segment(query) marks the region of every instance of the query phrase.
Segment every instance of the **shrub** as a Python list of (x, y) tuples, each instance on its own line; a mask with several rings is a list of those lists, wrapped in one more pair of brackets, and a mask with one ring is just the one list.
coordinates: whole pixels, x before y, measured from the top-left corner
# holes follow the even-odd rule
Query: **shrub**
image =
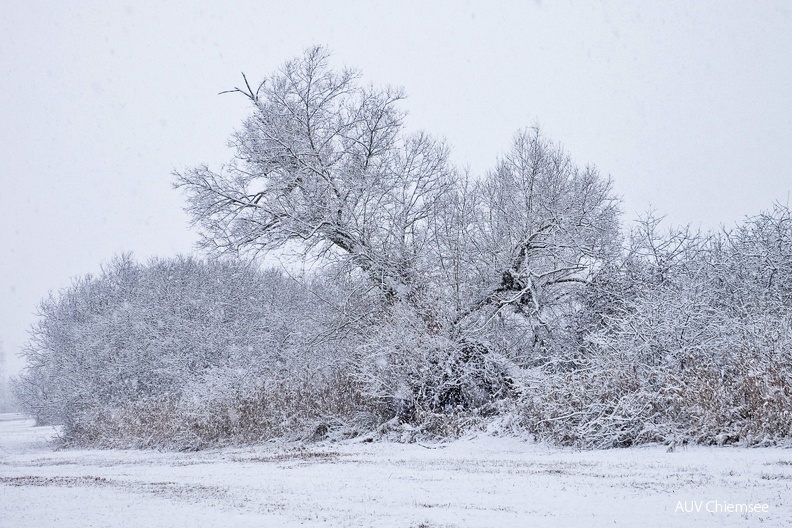
[(381, 421), (381, 417), (371, 413), (356, 384), (342, 373), (336, 372), (321, 377), (306, 371), (298, 378), (277, 381), (256, 379), (242, 370), (219, 369), (205, 374), (201, 379), (187, 385), (180, 396), (163, 394), (127, 403), (117, 407), (96, 407), (86, 411), (64, 427), (61, 440), (66, 446), (89, 446), (111, 448), (150, 448), (184, 450), (195, 450), (226, 445), (255, 444), (275, 439), (314, 441), (327, 438), (343, 438), (355, 436), (371, 430)]
[(86, 276), (76, 280), (70, 288), (41, 302), (39, 322), (33, 328), (31, 341), (24, 351), (27, 365), (16, 385), (15, 392), (22, 408), (40, 423), (72, 423), (86, 411), (91, 412), (98, 407), (122, 407), (132, 402), (172, 395), (178, 397), (186, 385), (213, 368), (243, 366), (256, 375), (279, 368), (285, 348), (298, 341), (308, 324), (293, 316), (292, 311), (302, 309), (300, 294), (280, 273), (259, 271), (240, 262), (224, 261), (204, 261), (182, 257), (166, 260), (154, 260), (146, 265), (137, 264), (127, 255), (112, 261), (98, 277)]
[(378, 404), (382, 413), (401, 422), (417, 424), (439, 414), (469, 413), (484, 414), (492, 413), (497, 401), (515, 396), (510, 371), (511, 363), (482, 343), (470, 340), (458, 340), (432, 332), (417, 315), (404, 306), (394, 308), (388, 319), (372, 331), (367, 341), (361, 345), (359, 353), (361, 357), (356, 374), (362, 385), (366, 396)]

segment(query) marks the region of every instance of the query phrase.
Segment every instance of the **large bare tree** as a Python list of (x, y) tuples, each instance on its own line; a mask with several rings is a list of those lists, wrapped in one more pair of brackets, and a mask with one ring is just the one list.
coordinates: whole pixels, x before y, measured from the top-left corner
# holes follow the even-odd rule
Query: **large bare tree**
[(455, 251), (461, 261), (455, 265), (466, 269), (461, 281), (467, 292), (466, 301), (459, 304), (455, 322), (460, 329), (479, 328), (482, 320), (489, 321), (496, 317), (516, 317), (530, 323), (532, 337), (538, 342), (551, 328), (564, 322), (578, 307), (577, 293), (608, 263), (618, 255), (620, 248), (618, 200), (614, 194), (610, 180), (602, 177), (594, 167), (579, 168), (562, 148), (546, 139), (537, 127), (519, 132), (515, 137), (513, 147), (485, 177), (474, 184), (465, 199), (458, 202), (456, 218), (465, 220), (454, 228), (462, 232), (464, 249)]
[(288, 62), (254, 89), (248, 84), (235, 90), (250, 99), (254, 110), (233, 138), (236, 156), (221, 172), (202, 166), (177, 174), (177, 185), (186, 190), (190, 213), (203, 230), (203, 245), (213, 251), (254, 252), (297, 246), (304, 255), (342, 263), (347, 269), (364, 272), (391, 302), (405, 302), (418, 310), (430, 328), (467, 333), (505, 311), (527, 318), (540, 327), (549, 319), (575, 306), (569, 295), (618, 250), (617, 204), (610, 183), (593, 168), (578, 169), (564, 151), (533, 129), (518, 134), (511, 152), (483, 179), (464, 177), (449, 164), (446, 145), (424, 133), (408, 134), (403, 127), (404, 113), (396, 107), (404, 93), (394, 88), (377, 89), (360, 84), (357, 71), (330, 69), (326, 49), (311, 48), (298, 58)]
[(255, 110), (232, 139), (237, 152), (233, 162), (217, 173), (204, 165), (177, 175), (177, 185), (186, 188), (190, 212), (203, 229), (203, 246), (215, 251), (256, 252), (282, 248), (296, 241), (306, 255), (335, 259), (367, 273), (391, 299), (408, 298), (414, 294), (415, 275), (425, 259), (425, 246), (434, 210), (455, 182), (444, 144), (423, 133), (408, 135), (403, 130), (404, 113), (395, 106), (404, 96), (400, 89), (388, 88), (380, 90), (360, 85), (357, 71), (347, 70), (336, 72), (329, 68), (327, 51), (318, 47), (289, 62), (255, 89), (235, 89), (249, 98)]

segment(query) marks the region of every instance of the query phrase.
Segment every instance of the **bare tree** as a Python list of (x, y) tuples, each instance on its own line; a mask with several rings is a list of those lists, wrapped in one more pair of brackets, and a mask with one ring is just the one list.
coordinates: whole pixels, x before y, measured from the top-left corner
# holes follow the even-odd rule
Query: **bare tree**
[(306, 51), (303, 57), (290, 61), (254, 90), (249, 85), (241, 92), (253, 103), (253, 112), (233, 138), (237, 156), (219, 173), (202, 166), (177, 174), (177, 185), (186, 191), (191, 215), (203, 229), (203, 246), (213, 251), (256, 252), (282, 248), (295, 241), (304, 253), (339, 261), (367, 273), (391, 300), (413, 296), (416, 276), (424, 260), (433, 210), (454, 185), (454, 174), (448, 163), (446, 146), (425, 134), (405, 135), (402, 124), (404, 113), (395, 106), (404, 96), (401, 90), (390, 88), (379, 90), (358, 84), (359, 74), (353, 70), (334, 71), (329, 68), (327, 51), (318, 47)]
[(471, 295), (468, 307), (457, 316), (459, 322), (473, 315), (486, 316), (516, 314), (531, 323), (537, 344), (552, 327), (561, 327), (568, 315), (579, 308), (576, 297), (584, 284), (618, 255), (620, 248), (618, 199), (614, 196), (610, 180), (601, 177), (594, 167), (579, 169), (563, 149), (544, 138), (539, 130), (535, 128), (517, 134), (512, 149), (473, 191), (480, 196), (476, 224), (471, 230), (475, 239), (476, 251), (468, 251)]
[(304, 254), (337, 260), (367, 273), (391, 300), (404, 300), (420, 308), (434, 324), (450, 324), (453, 328), (488, 305), (496, 312), (507, 306), (528, 313), (542, 325), (550, 310), (567, 302), (572, 283), (585, 283), (602, 261), (612, 255), (617, 243), (617, 208), (610, 184), (592, 168), (578, 169), (565, 152), (533, 130), (518, 134), (512, 151), (482, 183), (460, 178), (449, 164), (446, 146), (425, 134), (406, 135), (396, 103), (404, 97), (400, 89), (360, 87), (357, 71), (329, 69), (327, 51), (315, 47), (287, 64), (257, 87), (232, 90), (244, 94), (253, 104), (253, 113), (232, 140), (237, 150), (234, 160), (219, 173), (202, 166), (177, 174), (177, 185), (186, 191), (191, 215), (203, 229), (203, 245), (215, 251), (255, 252), (276, 249), (297, 241)]
[[(361, 349), (377, 349), (400, 365), (445, 354), (450, 358), (475, 357), (474, 363), (492, 350), (508, 350), (511, 356), (522, 356), (524, 351), (545, 350), (563, 340), (580, 305), (579, 292), (619, 250), (618, 203), (610, 182), (592, 167), (578, 168), (563, 149), (544, 138), (536, 128), (519, 133), (509, 154), (483, 179), (463, 176), (450, 165), (446, 145), (424, 133), (407, 134), (397, 104), (404, 96), (400, 89), (363, 87), (355, 70), (331, 70), (325, 49), (313, 47), (275, 72), (254, 89), (249, 83), (232, 91), (248, 98), (253, 110), (231, 141), (237, 150), (232, 162), (218, 171), (202, 166), (176, 174), (176, 186), (185, 191), (193, 221), (202, 228), (203, 246), (214, 252), (253, 253), (296, 248), (304, 258), (328, 264), (350, 276), (363, 276), (382, 296), (385, 316), (364, 332)], [(371, 342), (364, 337), (399, 320), (421, 325), (420, 333), (451, 340), (431, 353), (405, 355), (405, 347)], [(398, 318), (403, 306), (419, 317)], [(338, 327), (352, 327), (340, 319)]]

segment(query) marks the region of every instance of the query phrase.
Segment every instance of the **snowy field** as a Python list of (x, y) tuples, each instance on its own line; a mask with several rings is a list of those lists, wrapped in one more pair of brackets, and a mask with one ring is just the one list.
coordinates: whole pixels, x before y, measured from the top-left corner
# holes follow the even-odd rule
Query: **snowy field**
[[(0, 526), (5, 527), (281, 527), (304, 526), (376, 527), (435, 527), (750, 526), (792, 526), (792, 450), (694, 447), (669, 453), (661, 446), (592, 452), (552, 448), (511, 438), (473, 437), (447, 444), (325, 443), (305, 447), (277, 444), (246, 448), (230, 448), (191, 453), (167, 453), (144, 451), (54, 450), (48, 439), (55, 433), (52, 427), (36, 427), (18, 415), (0, 415)], [(728, 513), (746, 504), (758, 505), (759, 512)]]

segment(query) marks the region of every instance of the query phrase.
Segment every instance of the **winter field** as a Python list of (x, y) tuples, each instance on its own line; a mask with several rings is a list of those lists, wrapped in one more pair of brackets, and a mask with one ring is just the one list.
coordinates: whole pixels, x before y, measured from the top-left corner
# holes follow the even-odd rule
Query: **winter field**
[[(106, 450), (55, 450), (48, 440), (56, 431), (51, 427), (36, 427), (18, 414), (0, 415), (0, 524), (3, 528), (32, 527), (256, 527), (328, 526), (359, 527), (652, 526), (792, 526), (792, 451), (779, 448), (723, 448), (691, 447), (668, 453), (665, 446), (593, 451), (558, 449), (513, 438), (472, 437), (445, 444), (400, 444), (356, 441), (307, 445), (283, 444), (182, 453)], [(725, 510), (747, 504), (767, 505), (766, 512), (730, 513)]]

